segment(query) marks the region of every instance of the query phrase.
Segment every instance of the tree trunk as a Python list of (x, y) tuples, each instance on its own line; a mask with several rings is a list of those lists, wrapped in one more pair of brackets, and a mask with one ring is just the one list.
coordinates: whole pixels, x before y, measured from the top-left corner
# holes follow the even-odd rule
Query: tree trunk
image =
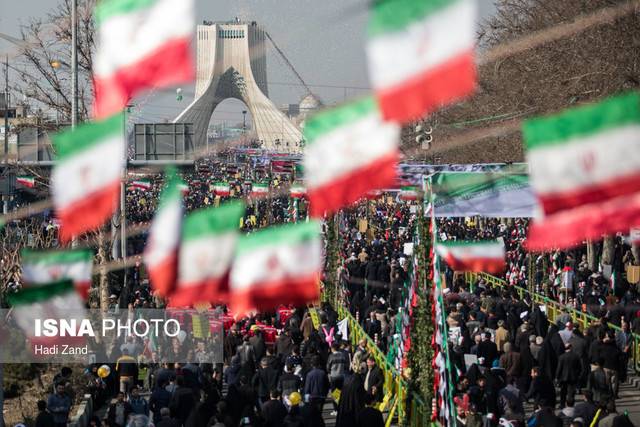
[(106, 263), (106, 256), (104, 242), (104, 233), (103, 229), (100, 229), (98, 237), (98, 262), (100, 271), (99, 284), (99, 305), (101, 310), (105, 312), (108, 308), (109, 300), (109, 295), (107, 275), (104, 267)]
[(4, 395), (3, 391), (4, 381), (3, 377), (4, 365), (0, 363), (0, 427), (5, 427), (4, 416), (3, 418), (4, 406)]
[(603, 265), (612, 265), (614, 260), (615, 254), (615, 241), (613, 236), (606, 236), (603, 241), (603, 245), (602, 262)]
[(593, 272), (597, 270), (597, 258), (595, 245), (593, 241), (589, 239), (587, 242), (587, 261), (589, 270)]
[(640, 245), (636, 244), (633, 244), (631, 248), (632, 253), (633, 257), (633, 265), (637, 266), (640, 265)]

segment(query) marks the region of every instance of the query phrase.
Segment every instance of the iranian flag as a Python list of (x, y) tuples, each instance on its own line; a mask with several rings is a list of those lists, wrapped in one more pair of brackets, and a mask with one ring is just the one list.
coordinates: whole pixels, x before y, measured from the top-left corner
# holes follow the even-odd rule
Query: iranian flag
[(295, 184), (291, 186), (290, 190), (290, 194), (291, 198), (297, 199), (302, 198), (306, 195), (306, 188), (303, 186), (299, 184)]
[(253, 183), (252, 186), (251, 195), (254, 197), (261, 197), (267, 195), (269, 192), (269, 184), (265, 183)]
[(238, 243), (231, 273), (231, 307), (234, 313), (241, 315), (251, 310), (270, 311), (282, 304), (303, 304), (319, 299), (319, 279), (322, 266), (322, 248), (319, 222), (312, 221), (307, 223), (289, 224), (268, 228), (242, 237)]
[(24, 287), (16, 293), (7, 295), (9, 302), (13, 308), (12, 313), (13, 318), (29, 340), (32, 348), (38, 345), (46, 346), (56, 344), (77, 345), (84, 341), (84, 337), (73, 337), (57, 335), (52, 337), (38, 336), (43, 334), (37, 334), (36, 327), (36, 319), (50, 318), (55, 319), (75, 320), (78, 325), (85, 316), (85, 304), (74, 288), (74, 283), (70, 280), (55, 282), (36, 287)]
[(438, 255), (442, 257), (451, 269), (458, 271), (467, 271), (484, 272), (492, 274), (496, 274), (504, 271), (505, 267), (505, 249), (503, 243), (496, 241), (485, 241), (471, 242), (463, 241), (461, 242), (441, 242), (437, 243), (435, 248)]
[(167, 173), (168, 183), (160, 197), (158, 209), (154, 218), (144, 253), (144, 261), (147, 266), (152, 287), (160, 296), (167, 297), (174, 289), (177, 277), (178, 265), (178, 254), (180, 245), (182, 225), (184, 210), (180, 185), (182, 181), (171, 168)]
[(83, 299), (87, 299), (92, 280), (93, 260), (93, 253), (89, 250), (79, 249), (60, 251), (34, 251), (25, 249), (21, 251), (22, 267), (22, 278), (26, 287), (36, 287), (66, 279), (72, 280), (75, 288), (78, 293)]
[(230, 187), (228, 183), (222, 182), (216, 182), (213, 186), (213, 190), (216, 196), (217, 195), (223, 197), (228, 197), (230, 194)]
[(118, 203), (125, 150), (125, 146), (122, 114), (118, 114), (103, 121), (81, 125), (73, 131), (68, 131), (54, 136), (53, 140), (58, 157), (52, 173), (51, 184), (54, 204), (57, 214), (61, 221), (60, 240), (68, 243), (72, 237), (101, 226), (113, 213)]
[(186, 218), (182, 230), (182, 243), (179, 256), (178, 282), (175, 290), (170, 297), (170, 305), (174, 307), (190, 306), (199, 302), (214, 302), (225, 301), (228, 297), (228, 276), (238, 236), (238, 226), (245, 209), (244, 204), (235, 202), (224, 204), (217, 208), (208, 208), (195, 211)]
[(193, 0), (110, 0), (98, 2), (94, 14), (96, 23), (97, 45), (94, 61), (95, 117), (100, 118), (106, 117), (122, 110), (133, 96), (146, 89), (164, 87), (193, 80), (194, 69), (190, 46), (192, 33), (195, 25)]
[(395, 123), (383, 122), (376, 100), (372, 98), (366, 98), (361, 100), (324, 111), (312, 117), (306, 122), (304, 130), (306, 142), (304, 161), (304, 167), (309, 200), (311, 205), (311, 216), (318, 217), (333, 212), (365, 196), (368, 191), (385, 187), (394, 183), (396, 178), (396, 166), (399, 158), (398, 145), (400, 137), (400, 127)]
[(150, 181), (148, 180), (135, 180), (130, 183), (130, 187), (147, 191), (151, 189), (152, 185)]
[(416, 187), (412, 186), (406, 186), (401, 189), (399, 196), (400, 195), (400, 200), (412, 201), (417, 200), (418, 196), (418, 191)]
[(542, 219), (533, 221), (530, 227), (527, 243), (530, 250), (571, 247), (587, 239), (598, 239), (603, 235), (627, 230), (640, 222), (640, 95), (635, 92), (608, 99), (596, 104), (574, 108), (554, 116), (533, 119), (524, 123), (523, 134), (527, 150), (527, 158), (531, 171), (531, 182), (545, 215)]
[(29, 188), (33, 188), (35, 185), (35, 178), (31, 176), (17, 176), (15, 181), (19, 184)]
[(374, 3), (369, 24), (369, 38), (367, 49), (370, 76), (385, 120), (407, 123), (433, 111), (445, 104), (454, 102), (472, 93), (476, 86), (476, 69), (474, 57), (476, 4), (474, 0), (387, 0)]

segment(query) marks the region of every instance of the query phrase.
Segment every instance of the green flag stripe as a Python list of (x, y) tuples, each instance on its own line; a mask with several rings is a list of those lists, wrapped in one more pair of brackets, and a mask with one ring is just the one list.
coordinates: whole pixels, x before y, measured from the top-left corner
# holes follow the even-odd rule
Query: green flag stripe
[(75, 292), (73, 282), (69, 280), (65, 280), (41, 286), (35, 287), (23, 288), (16, 293), (8, 295), (9, 303), (14, 306), (32, 304), (45, 301), (58, 296)]
[(110, 18), (114, 16), (132, 13), (142, 9), (149, 8), (156, 4), (158, 0), (101, 0), (95, 8), (94, 16), (97, 24), (100, 25)]
[(458, 247), (481, 246), (495, 246), (501, 243), (496, 240), (484, 240), (480, 241), (455, 241), (437, 242), (437, 245), (448, 247)]
[(93, 254), (90, 250), (84, 249), (60, 251), (35, 251), (27, 249), (23, 249), (21, 252), (22, 264), (41, 264), (46, 265), (67, 264), (79, 262), (91, 262), (93, 258)]
[(165, 172), (165, 178), (167, 182), (167, 186), (165, 188), (162, 192), (160, 198), (158, 208), (159, 209), (167, 205), (167, 204), (174, 203), (176, 199), (182, 199), (181, 185), (185, 185), (183, 181), (177, 173), (175, 167), (168, 167)]
[(494, 191), (503, 190), (509, 187), (520, 187), (528, 185), (528, 179), (527, 175), (521, 174), (504, 174), (482, 173), (457, 173), (441, 173), (437, 174), (433, 182), (433, 191), (436, 197), (469, 197), (482, 192), (490, 190)]
[(535, 118), (525, 122), (523, 126), (523, 134), (527, 149), (534, 149), (563, 144), (568, 140), (596, 134), (620, 127), (640, 124), (640, 94), (632, 92), (627, 94), (610, 98), (596, 104), (579, 107), (567, 110), (557, 115), (547, 117)]
[(58, 159), (62, 160), (66, 158), (77, 154), (103, 142), (108, 138), (123, 135), (123, 116), (121, 112), (104, 120), (85, 124), (78, 126), (75, 130), (68, 130), (53, 136), (53, 141), (58, 155)]
[(308, 144), (312, 144), (317, 138), (337, 128), (342, 127), (378, 111), (377, 101), (372, 97), (367, 97), (360, 100), (342, 105), (319, 113), (313, 116), (305, 123), (304, 130), (304, 136)]
[(231, 231), (238, 230), (240, 219), (245, 211), (245, 205), (241, 202), (229, 202), (217, 208), (207, 208), (196, 211), (189, 215), (185, 220), (183, 231), (183, 238), (185, 241), (198, 239), (212, 235), (226, 233)]
[(461, 0), (376, 0), (372, 9), (368, 29), (369, 36), (376, 36), (391, 32), (402, 30), (413, 23), (422, 20), (428, 15), (435, 13), (460, 1)]
[(316, 221), (311, 221), (307, 223), (292, 223), (266, 228), (257, 232), (244, 236), (239, 240), (237, 248), (237, 254), (241, 255), (266, 246), (289, 246), (316, 239), (320, 239), (320, 224)]

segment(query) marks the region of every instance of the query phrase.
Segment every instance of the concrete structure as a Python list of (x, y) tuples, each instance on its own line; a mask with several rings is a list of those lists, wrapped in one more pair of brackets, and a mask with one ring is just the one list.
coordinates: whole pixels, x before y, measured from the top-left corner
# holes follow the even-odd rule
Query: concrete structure
[(249, 23), (236, 21), (229, 23), (207, 23), (197, 26), (197, 69), (195, 99), (175, 120), (175, 122), (193, 123), (195, 130), (195, 146), (199, 148), (205, 146), (207, 130), (210, 119), (217, 105), (225, 99), (235, 98), (245, 103), (252, 116), (253, 126), (258, 139), (264, 148), (282, 151), (298, 151), (302, 136), (300, 131), (273, 103), (268, 97), (266, 59), (265, 32), (255, 22)]

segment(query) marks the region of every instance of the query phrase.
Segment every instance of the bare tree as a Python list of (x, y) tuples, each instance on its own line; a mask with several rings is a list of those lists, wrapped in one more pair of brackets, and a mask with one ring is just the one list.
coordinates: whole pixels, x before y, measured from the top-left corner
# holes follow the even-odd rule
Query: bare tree
[[(18, 73), (18, 80), (12, 88), (38, 104), (43, 108), (60, 116), (63, 123), (70, 121), (71, 109), (71, 0), (63, 0), (43, 19), (32, 19), (22, 27), (21, 34), (25, 44), (21, 45), (13, 67)], [(80, 122), (88, 118), (93, 97), (92, 76), (93, 71), (92, 54), (95, 48), (95, 29), (92, 15), (96, 0), (78, 0), (78, 22), (79, 116)], [(45, 123), (45, 127), (54, 127), (53, 122)]]
[[(520, 119), (560, 111), (575, 104), (591, 102), (622, 91), (640, 87), (640, 12), (617, 20), (612, 24), (597, 26), (575, 36), (544, 45), (481, 67), (479, 71), (479, 88), (473, 97), (427, 118), (427, 122), (434, 127), (432, 147), (440, 150), (443, 139), (464, 129), (489, 126), (514, 118)], [(496, 0), (496, 13), (483, 24), (478, 36), (480, 52), (523, 35), (569, 21), (582, 14), (594, 12), (619, 1), (612, 0)], [(504, 137), (492, 138), (438, 154), (444, 163), (458, 163), (523, 161), (524, 155), (520, 133), (515, 133)], [(404, 132), (403, 146), (416, 146), (410, 132)]]

